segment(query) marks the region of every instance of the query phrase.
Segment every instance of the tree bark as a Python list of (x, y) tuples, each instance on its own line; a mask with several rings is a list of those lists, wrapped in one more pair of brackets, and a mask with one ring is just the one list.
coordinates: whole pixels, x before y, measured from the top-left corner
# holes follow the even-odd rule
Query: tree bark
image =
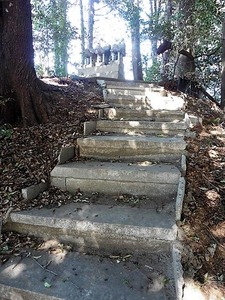
[(222, 31), (222, 66), (221, 83), (221, 101), (220, 106), (223, 110), (225, 107), (225, 18), (224, 16)]
[(80, 26), (81, 42), (81, 65), (84, 66), (85, 62), (85, 34), (84, 17), (83, 4), (83, 0), (79, 0), (80, 10)]
[(32, 34), (31, 9), (30, 0), (12, 0), (10, 1), (0, 1), (0, 61), (1, 65), (0, 72), (0, 93), (4, 98), (11, 97), (15, 98), (20, 108), (23, 124), (26, 126), (34, 125), (38, 123), (47, 122), (48, 118), (45, 102), (45, 98), (40, 86), (40, 82), (36, 75), (34, 67), (34, 54), (32, 42)]
[(183, 28), (184, 35), (184, 39), (183, 44), (185, 49), (192, 49), (193, 47), (193, 40), (194, 36), (193, 31), (194, 29), (193, 18), (192, 16), (194, 11), (195, 5), (195, 0), (180, 0), (179, 3), (179, 7), (180, 19), (179, 26), (182, 30)]
[(95, 0), (89, 0), (88, 3), (88, 49), (93, 49), (93, 39), (94, 23), (94, 17), (95, 13), (94, 4)]
[(130, 21), (131, 34), (132, 46), (132, 64), (134, 80), (143, 80), (142, 64), (140, 46), (140, 20), (139, 5), (139, 1), (137, 1), (137, 5), (133, 4), (133, 13), (132, 18)]
[(194, 35), (193, 33), (194, 27), (192, 15), (195, 7), (195, 0), (180, 0), (179, 5), (180, 20), (178, 25), (183, 32), (183, 39), (182, 43), (184, 48), (180, 51), (179, 50), (176, 72), (178, 79), (178, 90), (185, 92), (191, 91), (191, 83), (195, 78), (195, 72), (194, 49)]

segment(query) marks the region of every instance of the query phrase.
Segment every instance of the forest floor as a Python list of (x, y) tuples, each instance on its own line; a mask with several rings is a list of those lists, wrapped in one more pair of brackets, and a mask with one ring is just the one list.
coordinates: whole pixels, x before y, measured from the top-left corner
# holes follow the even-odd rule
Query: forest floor
[[(205, 299), (225, 299), (225, 122), (224, 113), (214, 104), (208, 100), (187, 98), (187, 111), (203, 118), (203, 125), (192, 129), (197, 133), (195, 138), (187, 138), (189, 155), (187, 159), (186, 190), (182, 219), (179, 224), (179, 235), (184, 245), (182, 259), (185, 278), (192, 279), (205, 296)], [(98, 104), (103, 102), (101, 90), (96, 84), (88, 80), (80, 81), (63, 80), (53, 79), (50, 83), (55, 85), (58, 89), (53, 100), (49, 104), (51, 108), (50, 120), (48, 124), (25, 128), (21, 127), (19, 123), (14, 128), (7, 124), (0, 127), (0, 172), (1, 176), (0, 189), (0, 217), (3, 221), (8, 212), (12, 209), (17, 210), (31, 209), (33, 207), (49, 207), (60, 206), (73, 200), (73, 196), (54, 188), (50, 188), (35, 199), (29, 201), (22, 198), (21, 189), (37, 183), (48, 181), (50, 172), (56, 164), (61, 147), (74, 145), (77, 138), (81, 136), (83, 131), (82, 122), (90, 119), (97, 118), (97, 112), (92, 108), (92, 104)], [(0, 242), (0, 263), (4, 263), (10, 256), (17, 254), (25, 246), (34, 244), (34, 239), (12, 233), (2, 234)]]

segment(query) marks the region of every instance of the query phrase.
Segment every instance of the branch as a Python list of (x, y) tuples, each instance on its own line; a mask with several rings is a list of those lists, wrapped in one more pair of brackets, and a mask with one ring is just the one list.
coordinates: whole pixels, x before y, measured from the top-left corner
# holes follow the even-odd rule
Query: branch
[(209, 94), (203, 86), (199, 85), (199, 90), (209, 99), (213, 102), (219, 107), (219, 103)]
[(192, 60), (196, 59), (194, 58), (196, 57), (192, 57), (194, 56), (189, 52), (183, 49), (178, 52), (178, 53), (183, 55), (186, 56)]
[(216, 244), (225, 250), (225, 246), (219, 242), (211, 232), (209, 228), (206, 226), (205, 226), (207, 234), (208, 234), (208, 236), (212, 238), (216, 243)]
[(43, 266), (37, 261), (38, 260), (32, 257), (33, 261), (43, 269), (52, 274), (56, 276), (58, 276), (58, 274), (48, 269), (47, 270), (47, 266), (51, 263), (50, 262), (45, 266)]

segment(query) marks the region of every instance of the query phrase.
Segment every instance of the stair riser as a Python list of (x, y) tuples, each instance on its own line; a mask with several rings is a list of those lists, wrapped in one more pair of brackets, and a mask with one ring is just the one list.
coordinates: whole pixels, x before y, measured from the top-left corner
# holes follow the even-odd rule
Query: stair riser
[(121, 120), (119, 119), (132, 120), (145, 120), (152, 121), (150, 120), (161, 122), (168, 122), (176, 120), (176, 121), (180, 121), (184, 119), (184, 114), (182, 113), (174, 113), (172, 114), (168, 112), (155, 112), (151, 110), (127, 110), (123, 109), (107, 108), (108, 109), (104, 109), (104, 117), (105, 117), (109, 119)]
[(117, 163), (94, 161), (87, 161), (85, 162), (78, 162), (70, 163), (63, 165), (57, 165), (51, 173), (51, 177), (73, 178), (99, 180), (104, 180), (121, 182), (125, 178), (124, 182), (128, 182), (133, 183), (133, 182), (142, 183), (154, 183), (177, 184), (179, 180), (180, 176), (180, 172), (178, 168), (172, 165), (166, 164), (168, 165), (145, 163), (132, 164), (122, 163)]
[(145, 96), (145, 89), (143, 88), (130, 89), (124, 88), (126, 89), (116, 88), (107, 88), (107, 93), (110, 98), (110, 95), (120, 96), (129, 95), (140, 95)]
[(102, 121), (97, 121), (96, 128), (98, 130), (103, 132), (122, 133), (130, 133), (137, 134), (135, 133), (146, 134), (165, 134), (170, 135), (179, 134), (184, 135), (186, 129), (186, 125), (183, 123), (167, 123), (151, 122), (135, 121), (110, 121), (100, 120)]
[(133, 144), (132, 143), (118, 142), (113, 143), (109, 141), (92, 143), (92, 142), (79, 142), (79, 151), (81, 157), (94, 157), (99, 159), (103, 158), (112, 159), (149, 159), (166, 161), (167, 156), (170, 162), (171, 159), (179, 159), (184, 152), (184, 144), (168, 143), (169, 144), (163, 143), (145, 143), (137, 142)]
[(141, 89), (145, 88), (153, 90), (162, 90), (160, 89), (162, 88), (157, 85), (151, 83), (141, 82), (128, 81), (120, 82), (113, 81), (107, 80), (106, 83), (106, 88), (109, 89), (113, 89), (117, 88), (122, 89)]
[(60, 242), (70, 244), (74, 246), (76, 250), (81, 252), (88, 251), (93, 251), (106, 254), (115, 252), (133, 251), (139, 248), (139, 251), (158, 252), (163, 248), (163, 250), (170, 247), (170, 241), (174, 241), (176, 238), (176, 226), (170, 230), (166, 229), (160, 233), (163, 239), (158, 240), (150, 238), (158, 235), (157, 228), (143, 228), (128, 226), (124, 226), (122, 227), (119, 225), (91, 223), (87, 221), (78, 222), (76, 221), (70, 221), (69, 224), (62, 223), (64, 220), (54, 220), (54, 225), (49, 219), (48, 226), (43, 226), (43, 220), (40, 220), (40, 225), (33, 225), (29, 223), (11, 222), (6, 225), (6, 230), (13, 231), (23, 234), (27, 234), (39, 237), (45, 240), (49, 240), (55, 239)]
[[(134, 96), (130, 95), (121, 96), (113, 95), (109, 95), (106, 100), (107, 103), (118, 104), (122, 104), (126, 105), (133, 104), (144, 104), (148, 102), (148, 100), (145, 96), (135, 95)], [(150, 105), (150, 102), (149, 103)]]
[(97, 130), (99, 130), (103, 132), (116, 133), (130, 134), (135, 135), (141, 134), (152, 135), (159, 135), (176, 136), (174, 135), (184, 136), (185, 134), (184, 130), (170, 130), (164, 129), (166, 130), (161, 130), (141, 128), (137, 129), (129, 128), (116, 128), (108, 127), (110, 128), (104, 127), (98, 127)]
[(135, 103), (134, 101), (130, 100), (129, 100), (112, 100), (108, 101), (109, 105), (116, 108), (133, 109), (143, 109), (168, 110), (182, 110), (184, 106), (183, 104), (176, 103), (172, 101), (167, 100), (159, 102), (152, 102), (148, 101), (141, 103)]
[(68, 191), (73, 194), (74, 194), (79, 190), (92, 193), (93, 192), (106, 193), (114, 195), (123, 194), (143, 195), (160, 198), (173, 198), (176, 193), (178, 185), (176, 184), (169, 184), (157, 183), (159, 184), (148, 182), (149, 183), (133, 182), (128, 182), (108, 180), (80, 179), (76, 178), (51, 177), (51, 185), (56, 186), (61, 189)]
[(95, 151), (95, 152), (90, 150), (88, 154), (86, 151), (83, 157), (100, 160), (107, 160), (105, 161), (117, 160), (125, 162), (135, 162), (139, 161), (146, 160), (154, 162), (173, 163), (175, 163), (180, 160), (181, 154), (186, 154), (186, 152), (182, 153), (172, 153), (174, 154), (169, 153), (159, 154), (138, 154), (134, 152), (130, 153), (127, 153), (127, 155), (121, 155), (117, 150), (117, 153), (113, 153), (107, 154), (104, 150), (102, 151)]
[(137, 129), (131, 128), (115, 128), (109, 127), (111, 128), (103, 127), (99, 127), (98, 125), (97, 130), (104, 132), (114, 133), (133, 134), (140, 134), (145, 135), (143, 134), (150, 135), (161, 135), (176, 136), (174, 135), (180, 136), (184, 136), (185, 134), (184, 130), (166, 130), (168, 129), (163, 130), (149, 129), (141, 128)]

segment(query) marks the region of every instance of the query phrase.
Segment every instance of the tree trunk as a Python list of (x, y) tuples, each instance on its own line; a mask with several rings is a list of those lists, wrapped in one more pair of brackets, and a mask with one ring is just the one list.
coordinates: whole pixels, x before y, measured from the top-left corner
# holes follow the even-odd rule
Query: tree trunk
[(223, 21), (222, 36), (222, 65), (221, 88), (221, 101), (220, 106), (223, 110), (225, 107), (225, 16)]
[(151, 41), (151, 58), (153, 63), (156, 63), (157, 61), (157, 48), (158, 40), (156, 38), (152, 38)]
[(83, 4), (83, 0), (81, 0), (79, 1), (80, 9), (80, 26), (81, 42), (81, 65), (84, 66), (85, 62), (85, 34), (84, 17)]
[(139, 1), (137, 1), (137, 5), (133, 4), (133, 13), (132, 18), (130, 21), (131, 34), (132, 46), (132, 64), (134, 80), (143, 80), (142, 64), (140, 46), (140, 20), (139, 5)]
[[(163, 58), (162, 63), (162, 69), (163, 71), (161, 77), (163, 82), (165, 82), (169, 81), (169, 74), (170, 70), (169, 65), (170, 55), (170, 51), (172, 47), (169, 50), (162, 54)], [(172, 17), (173, 5), (173, 4), (172, 0), (168, 0), (167, 2), (166, 11), (166, 16), (165, 16), (167, 20), (168, 24), (168, 26), (170, 26)], [(169, 36), (166, 37), (170, 40), (171, 40), (172, 36), (167, 35)]]
[(178, 61), (177, 65), (176, 72), (178, 79), (178, 90), (185, 92), (191, 93), (192, 86), (191, 88), (192, 83), (195, 79), (195, 73), (194, 50), (194, 35), (193, 33), (194, 27), (192, 15), (194, 11), (195, 5), (195, 0), (180, 0), (179, 5), (180, 20), (179, 25), (181, 30), (183, 30), (183, 39), (182, 43), (183, 47), (179, 52)]
[(151, 32), (154, 25), (153, 36), (150, 36), (151, 46), (151, 56), (152, 62), (153, 64), (157, 63), (158, 58), (157, 57), (158, 40), (159, 38), (156, 28), (157, 29), (158, 26), (160, 21), (159, 22), (160, 13), (161, 15), (162, 5), (161, 0), (151, 0), (149, 1), (150, 7), (150, 21), (149, 19), (150, 32)]
[[(53, 12), (53, 18), (57, 20), (58, 18), (58, 26), (53, 26), (53, 30), (54, 52), (54, 68), (56, 75), (60, 77), (67, 76), (68, 53), (67, 49), (68, 45), (68, 41), (67, 34), (63, 34), (66, 32), (67, 28), (67, 8), (68, 4), (66, 0), (51, 0), (51, 4)], [(63, 43), (62, 41), (63, 38)]]
[(47, 122), (48, 117), (44, 100), (44, 96), (41, 90), (40, 82), (36, 75), (33, 58), (34, 58), (34, 54), (32, 42), (32, 34), (31, 9), (30, 0), (12, 0), (10, 1), (0, 1), (0, 61), (1, 65), (0, 72), (0, 94), (5, 98), (14, 97), (19, 105), (24, 126), (25, 125), (34, 125), (43, 122)]
[(89, 0), (88, 3), (88, 49), (93, 49), (93, 38), (94, 22), (94, 17), (95, 13), (94, 4), (95, 1), (93, 0)]
[(179, 3), (179, 8), (180, 20), (179, 25), (180, 29), (183, 29), (184, 35), (183, 45), (185, 50), (190, 49), (192, 50), (193, 46), (193, 41), (194, 35), (193, 33), (194, 27), (192, 15), (194, 11), (195, 5), (195, 0), (180, 0)]

